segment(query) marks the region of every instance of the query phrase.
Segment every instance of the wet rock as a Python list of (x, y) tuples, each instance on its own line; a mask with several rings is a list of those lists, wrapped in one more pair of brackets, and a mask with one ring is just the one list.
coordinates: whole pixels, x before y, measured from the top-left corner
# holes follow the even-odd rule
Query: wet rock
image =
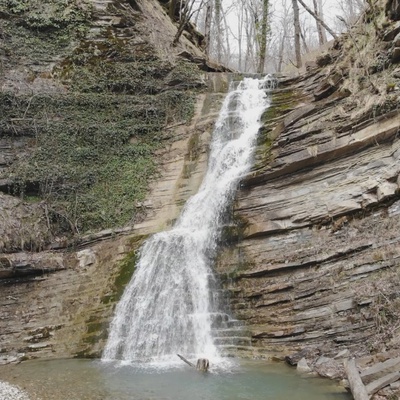
[(322, 356), (318, 358), (315, 363), (316, 366), (326, 363), (331, 362), (332, 360), (332, 359), (325, 356)]
[(301, 358), (298, 363), (296, 368), (298, 372), (305, 373), (311, 373), (312, 371), (311, 367), (308, 364), (307, 360), (305, 358)]
[(300, 351), (286, 356), (285, 355), (285, 360), (288, 364), (292, 366), (296, 366), (301, 359), (311, 359), (315, 357), (319, 352), (318, 350), (312, 349), (304, 349)]

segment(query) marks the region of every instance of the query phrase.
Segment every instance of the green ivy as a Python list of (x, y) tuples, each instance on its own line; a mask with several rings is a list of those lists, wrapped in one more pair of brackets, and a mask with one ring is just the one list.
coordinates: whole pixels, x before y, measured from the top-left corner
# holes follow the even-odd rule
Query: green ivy
[(76, 26), (85, 23), (90, 19), (92, 9), (88, 1), (66, 0), (0, 0), (0, 11), (5, 14), (13, 17), (18, 25), (22, 25), (32, 30), (47, 31), (60, 29), (69, 26)]
[(0, 93), (0, 107), (3, 117), (0, 122), (0, 131), (5, 134), (31, 136), (34, 149), (29, 157), (13, 165), (11, 176), (14, 182), (11, 188), (14, 194), (25, 196), (38, 196), (49, 204), (52, 218), (57, 229), (64, 231), (81, 232), (125, 225), (137, 217), (138, 203), (145, 198), (150, 178), (156, 173), (155, 152), (162, 144), (164, 137), (162, 128), (166, 122), (183, 118), (190, 119), (193, 106), (193, 95), (183, 92), (176, 93), (172, 91), (158, 96), (138, 96), (94, 94), (85, 94), (18, 96), (8, 93)]

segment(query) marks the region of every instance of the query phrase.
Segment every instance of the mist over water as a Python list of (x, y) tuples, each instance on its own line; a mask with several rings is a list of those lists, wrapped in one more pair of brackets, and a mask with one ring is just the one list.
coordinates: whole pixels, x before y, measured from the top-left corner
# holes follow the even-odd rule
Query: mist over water
[(214, 130), (207, 172), (198, 193), (188, 200), (179, 218), (171, 230), (158, 233), (149, 238), (141, 248), (136, 271), (117, 306), (110, 328), (110, 334), (103, 355), (103, 360), (118, 360), (168, 363), (176, 359), (176, 353), (195, 358), (206, 357), (214, 362), (220, 358), (218, 347), (214, 345), (212, 331), (213, 316), (222, 310), (219, 295), (213, 295), (218, 287), (212, 269), (212, 265), (221, 228), (226, 212), (234, 196), (239, 180), (250, 168), (257, 133), (260, 127), (260, 118), (268, 103), (266, 90), (272, 81), (267, 77), (261, 80), (246, 78), (239, 83), (234, 83), (224, 102)]

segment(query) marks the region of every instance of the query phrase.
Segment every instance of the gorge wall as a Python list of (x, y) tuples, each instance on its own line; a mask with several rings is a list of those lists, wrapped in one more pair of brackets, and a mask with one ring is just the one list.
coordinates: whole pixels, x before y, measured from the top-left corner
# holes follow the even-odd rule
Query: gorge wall
[(271, 108), (265, 112), (265, 124), (260, 137), (253, 171), (243, 180), (233, 212), (236, 228), (226, 231), (225, 246), (219, 258), (217, 268), (230, 295), (232, 307), (236, 316), (245, 321), (251, 333), (252, 347), (238, 347), (241, 354), (253, 356), (289, 355), (300, 351), (312, 361), (319, 355), (334, 357), (339, 353), (356, 356), (392, 351), (397, 355), (399, 350), (400, 214), (400, 137), (400, 73), (398, 51), (400, 44), (400, 15), (398, 4), (393, 2), (384, 7), (382, 3), (366, 13), (362, 22), (333, 44), (332, 49), (307, 67), (307, 73), (297, 78), (282, 80), (278, 89), (273, 91)]
[[(98, 356), (102, 348), (113, 307), (134, 270), (136, 250), (146, 236), (171, 225), (185, 201), (199, 186), (206, 162), (209, 137), (227, 82), (199, 72), (224, 69), (208, 62), (199, 48), (201, 36), (186, 32), (177, 48), (171, 46), (176, 28), (159, 2), (152, 0), (67, 2), (69, 12), (60, 12), (55, 0), (52, 15), (38, 13), (41, 3), (14, 0), (0, 9), (1, 63), (0, 213), (2, 220), (0, 227), (0, 359), (5, 363), (36, 357)], [(272, 104), (265, 114), (252, 172), (243, 180), (233, 212), (234, 227), (227, 228), (216, 268), (229, 295), (232, 311), (247, 324), (253, 346), (234, 346), (235, 353), (245, 356), (282, 357), (297, 351), (333, 356), (343, 350), (357, 356), (398, 350), (400, 226), (399, 168), (399, 67), (400, 30), (398, 1), (380, 2), (364, 16), (363, 23), (354, 27), (300, 77), (281, 80), (278, 88), (272, 92)]]
[(224, 68), (206, 60), (200, 48), (201, 34), (185, 31), (177, 46), (171, 46), (177, 27), (168, 16), (163, 4), (155, 0), (137, 1), (16, 1), (0, 1), (0, 87), (0, 364), (41, 357), (99, 356), (113, 308), (135, 268), (135, 251), (146, 236), (170, 226), (188, 197), (197, 191), (206, 165), (209, 136), (227, 86), (226, 79), (203, 73)]

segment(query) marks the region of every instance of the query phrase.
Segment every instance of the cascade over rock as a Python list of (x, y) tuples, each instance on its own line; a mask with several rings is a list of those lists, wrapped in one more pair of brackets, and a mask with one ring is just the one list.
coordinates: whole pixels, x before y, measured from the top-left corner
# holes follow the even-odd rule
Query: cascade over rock
[[(379, 1), (348, 34), (333, 43), (333, 47), (297, 78), (283, 78), (272, 96), (272, 105), (264, 115), (253, 168), (243, 181), (233, 207), (234, 223), (224, 229), (222, 240), (224, 245), (217, 257), (218, 274), (230, 296), (231, 308), (249, 329), (249, 345), (234, 345), (236, 355), (302, 360), (312, 369), (319, 359), (318, 369), (328, 371), (328, 359), (357, 356), (358, 367), (367, 369), (362, 378), (368, 383), (369, 373), (381, 379), (387, 364), (397, 367), (399, 306), (399, 127), (398, 0)], [(112, 310), (135, 269), (138, 249), (149, 235), (172, 228), (186, 200), (198, 191), (206, 168), (211, 129), (220, 107), (221, 93), (198, 93), (192, 119), (167, 120), (161, 148), (156, 151), (159, 175), (151, 180), (149, 195), (135, 205), (135, 218), (131, 224), (77, 235), (73, 240), (50, 229), (54, 217), (46, 203), (36, 199), (38, 182), (28, 181), (28, 198), (21, 200), (13, 197), (8, 188), (16, 186), (10, 171), (34, 149), (38, 126), (68, 126), (62, 115), (69, 115), (85, 96), (85, 106), (136, 104), (133, 111), (143, 117), (143, 108), (130, 98), (120, 102), (120, 94), (131, 96), (139, 89), (140, 99), (156, 105), (153, 95), (196, 87), (205, 87), (208, 81), (202, 75), (193, 80), (186, 67), (176, 75), (170, 64), (185, 59), (201, 65), (201, 53), (185, 33), (177, 49), (165, 47), (165, 35), (171, 40), (176, 29), (156, 0), (118, 1), (93, 1), (94, 13), (82, 26), (81, 20), (68, 21), (76, 35), (66, 44), (64, 34), (53, 36), (35, 27), (30, 32), (21, 15), (0, 12), (2, 39), (0, 45), (2, 109), (0, 148), (0, 216), (5, 222), (0, 227), (0, 363), (7, 363), (37, 357), (99, 356), (104, 348)], [(143, 62), (162, 68), (152, 81), (115, 74), (116, 61), (123, 72)], [(226, 78), (219, 85), (213, 74), (208, 85), (222, 93), (226, 88)], [(147, 119), (141, 119), (139, 133), (152, 131)], [(95, 66), (113, 67), (99, 78)], [(67, 93), (70, 103), (51, 102)], [(91, 95), (103, 90), (100, 103)], [(46, 36), (58, 47), (47, 47)], [(125, 107), (127, 119), (133, 112)], [(115, 121), (100, 120), (104, 126)], [(42, 30), (49, 23), (41, 20)], [(79, 32), (90, 33), (84, 39)]]
[(197, 194), (189, 199), (173, 228), (155, 235), (148, 239), (140, 250), (137, 270), (118, 305), (111, 325), (109, 338), (103, 354), (103, 359), (141, 360), (170, 361), (178, 351), (195, 358), (204, 357), (215, 359), (218, 355), (211, 332), (213, 315), (222, 311), (221, 302), (216, 294), (218, 289), (211, 264), (215, 257), (218, 240), (226, 212), (236, 190), (239, 179), (250, 168), (253, 149), (260, 124), (260, 117), (267, 104), (264, 86), (268, 83), (269, 78), (263, 81), (245, 78), (226, 97), (214, 130), (207, 173)]

